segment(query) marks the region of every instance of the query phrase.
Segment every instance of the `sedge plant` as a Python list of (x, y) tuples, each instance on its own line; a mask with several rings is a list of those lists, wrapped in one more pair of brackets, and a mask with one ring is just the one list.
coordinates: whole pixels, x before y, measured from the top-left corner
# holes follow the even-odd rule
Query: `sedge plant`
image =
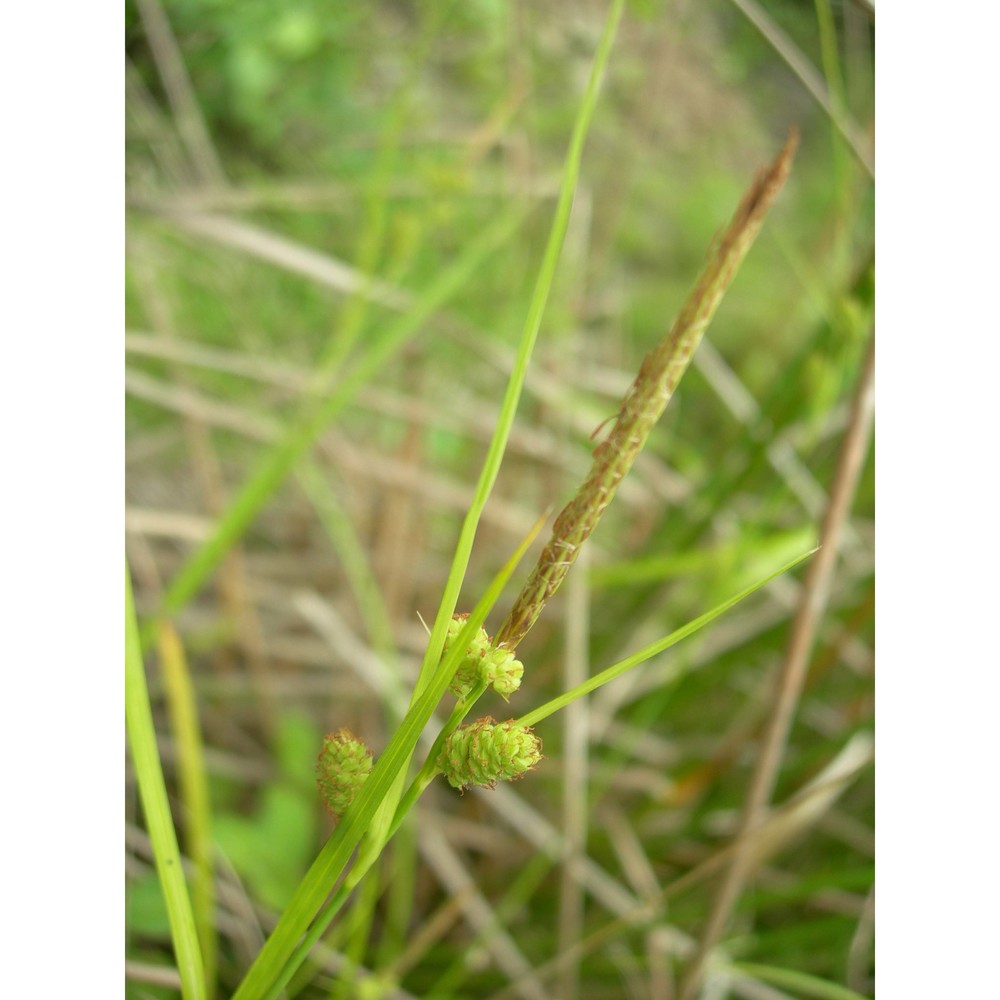
[[(811, 553), (805, 551), (673, 632), (647, 645), (544, 704), (502, 720), (486, 716), (465, 722), (488, 689), (508, 700), (516, 698), (526, 666), (516, 650), (566, 576), (671, 399), (719, 305), (788, 176), (797, 141), (794, 132), (773, 163), (753, 181), (709, 255), (707, 263), (663, 341), (645, 358), (605, 437), (595, 446), (591, 471), (553, 523), (549, 539), (494, 637), (483, 625), (546, 520), (540, 518), (469, 611), (456, 611), (481, 516), (500, 468), (567, 231), (585, 143), (625, 2), (616, 0), (611, 5), (572, 132), (552, 224), (498, 418), (471, 504), (467, 510), (408, 708), (384, 747), (376, 754), (360, 735), (340, 727), (317, 750), (318, 791), (338, 823), (302, 880), (234, 994), (235, 1000), (264, 1000), (281, 995), (357, 887), (362, 883), (427, 787), (438, 777), (459, 790), (526, 778), (543, 763), (543, 723), (555, 713), (651, 659), (703, 627)], [(168, 586), (156, 620), (168, 646), (175, 640), (164, 623), (191, 598), (322, 430), (364, 382), (513, 230), (518, 219), (505, 218), (476, 242), (452, 273), (325, 397), (312, 399), (244, 489), (209, 538)], [(205, 965), (215, 966), (215, 941), (203, 926), (206, 894), (203, 874), (194, 909), (188, 898), (155, 750), (141, 663), (140, 638), (129, 591), (127, 702), (136, 774), (169, 907), (172, 932), (186, 998), (210, 995)], [(429, 751), (414, 771), (410, 764), (427, 726), (442, 707), (444, 717)]]
[[(489, 687), (506, 698), (516, 693), (524, 667), (513, 653), (566, 575), (581, 546), (595, 528), (681, 378), (726, 289), (787, 177), (795, 147), (794, 134), (771, 166), (761, 172), (744, 197), (667, 337), (644, 361), (607, 438), (597, 446), (590, 474), (554, 523), (550, 539), (495, 637), (489, 637), (482, 625), (503, 582), (515, 566), (511, 561), (474, 611), (445, 618), (443, 642), (431, 683), (415, 703), (430, 712), (446, 688), (460, 696), (415, 778), (392, 811), (388, 825), (365, 832), (385, 802), (375, 802), (374, 781), (380, 779), (379, 789), (392, 787), (392, 777), (378, 771), (390, 752), (400, 754), (396, 741), (413, 715), (413, 707), (373, 770), (356, 763), (367, 760), (368, 748), (353, 738), (346, 753), (344, 732), (332, 733), (320, 754), (319, 788), (336, 786), (338, 799), (323, 795), (341, 821), (323, 853), (346, 863), (325, 886), (318, 880), (334, 867), (328, 862), (313, 866), (263, 951), (235, 996), (277, 996), (358, 885), (428, 785), (440, 774), (454, 787), (486, 786), (526, 776), (541, 761), (542, 745), (533, 728), (554, 713), (650, 659), (702, 627), (811, 553), (803, 554), (696, 619), (518, 719), (499, 722), (486, 716), (464, 727), (460, 725)], [(307, 908), (339, 882), (339, 888), (324, 906), (306, 919)], [(345, 870), (348, 853), (366, 838), (368, 842), (350, 870)], [(529, 326), (521, 347), (526, 354), (537, 328)], [(295, 932), (305, 935), (300, 942), (289, 948)], [(285, 919), (294, 910), (296, 922)]]

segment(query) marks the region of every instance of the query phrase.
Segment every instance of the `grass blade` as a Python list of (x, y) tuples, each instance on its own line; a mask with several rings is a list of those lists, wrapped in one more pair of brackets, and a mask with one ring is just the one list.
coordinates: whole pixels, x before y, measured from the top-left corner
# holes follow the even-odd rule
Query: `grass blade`
[(857, 124), (832, 101), (824, 81), (806, 55), (757, 0), (730, 0), (771, 45), (796, 75), (843, 136), (859, 161), (870, 177), (874, 180), (874, 160), (870, 147)]
[(740, 962), (731, 966), (733, 970), (741, 972), (762, 981), (771, 983), (776, 986), (795, 990), (798, 996), (820, 1000), (867, 1000), (864, 996), (846, 987), (799, 971), (764, 965)]
[(192, 893), (193, 912), (203, 959), (207, 993), (210, 1000), (214, 993), (218, 955), (218, 938), (215, 925), (214, 904), (214, 851), (211, 833), (211, 813), (208, 784), (196, 699), (182, 642), (173, 626), (164, 620), (159, 627), (159, 649), (171, 727), (178, 750), (177, 762), (179, 791), (186, 832), (186, 852), (193, 864)]
[(172, 820), (156, 739), (143, 664), (130, 575), (126, 563), (125, 587), (126, 637), (125, 690), (126, 724), (140, 797), (153, 850), (157, 872), (165, 900), (177, 964), (185, 1000), (207, 1000), (204, 969), (193, 912), (184, 879), (176, 833)]
[(572, 702), (594, 691), (697, 631), (727, 611), (757, 590), (803, 561), (815, 552), (815, 548), (798, 556), (775, 571), (678, 629), (592, 677), (583, 683), (553, 699), (518, 720), (521, 725), (532, 726), (563, 708)]

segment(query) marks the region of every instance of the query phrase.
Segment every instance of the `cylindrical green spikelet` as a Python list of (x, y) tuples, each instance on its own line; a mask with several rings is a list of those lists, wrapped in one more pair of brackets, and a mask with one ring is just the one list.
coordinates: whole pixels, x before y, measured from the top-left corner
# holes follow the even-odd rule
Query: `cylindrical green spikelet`
[(530, 728), (521, 726), (512, 720), (498, 724), (491, 717), (485, 717), (468, 726), (455, 730), (448, 738), (437, 760), (438, 765), (452, 787), (459, 788), (478, 786), (495, 787), (497, 781), (516, 779), (535, 767), (542, 757), (540, 739), (533, 735)]
[(326, 736), (317, 762), (317, 784), (321, 798), (334, 815), (341, 816), (353, 800), (372, 769), (372, 754), (365, 744), (346, 728), (342, 728)]

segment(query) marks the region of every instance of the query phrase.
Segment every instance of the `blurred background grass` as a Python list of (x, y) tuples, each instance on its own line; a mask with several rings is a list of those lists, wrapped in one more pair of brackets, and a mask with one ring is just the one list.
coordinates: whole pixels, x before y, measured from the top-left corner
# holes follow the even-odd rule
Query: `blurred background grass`
[[(219, 995), (230, 993), (329, 829), (312, 785), (321, 732), (347, 724), (378, 750), (393, 719), (378, 685), (411, 680), (426, 637), (417, 615), (432, 616), (499, 403), (554, 205), (561, 161), (606, 8), (598, 3), (460, 2), (342, 4), (213, 0), (127, 2), (127, 542), (140, 612), (148, 612), (309, 393), (318, 370), (357, 363), (496, 217), (527, 207), (527, 221), (360, 391), (267, 505), (209, 583), (176, 618), (191, 663), (205, 738), (218, 861)], [(642, 2), (629, 3), (588, 144), (570, 231), (504, 468), (482, 523), (463, 602), (468, 607), (542, 510), (564, 504), (589, 466), (591, 431), (615, 412), (645, 353), (662, 337), (740, 193), (796, 124), (803, 140), (790, 183), (720, 310), (695, 363), (567, 585), (520, 648), (527, 672), (514, 714), (558, 693), (575, 671), (593, 672), (666, 633), (800, 551), (815, 536), (873, 320), (873, 180), (864, 162), (873, 132), (873, 13), (864, 2)], [(355, 910), (355, 944), (349, 919), (336, 927), (301, 996), (362, 995), (339, 976), (345, 951), (383, 976), (387, 996), (490, 997), (721, 851), (733, 829), (798, 596), (798, 583), (781, 579), (705, 633), (597, 694), (567, 730), (558, 717), (541, 728), (547, 759), (534, 775), (487, 798), (435, 786)], [(867, 765), (762, 868), (741, 901), (719, 955), (872, 990), (873, 777)], [(785, 801), (872, 728), (874, 482), (870, 461), (862, 478), (775, 799)], [(698, 936), (712, 898), (707, 878), (597, 943), (540, 993), (567, 997), (670, 996), (676, 952)], [(173, 996), (165, 916), (131, 786), (127, 834), (129, 996)], [(729, 969), (709, 996), (798, 996)], [(842, 127), (838, 128), (792, 66), (809, 66)], [(564, 749), (583, 734), (589, 749), (585, 781)], [(560, 851), (586, 854), (584, 887)], [(176, 753), (164, 720), (162, 750), (170, 782)], [(154, 706), (163, 706), (152, 656)]]

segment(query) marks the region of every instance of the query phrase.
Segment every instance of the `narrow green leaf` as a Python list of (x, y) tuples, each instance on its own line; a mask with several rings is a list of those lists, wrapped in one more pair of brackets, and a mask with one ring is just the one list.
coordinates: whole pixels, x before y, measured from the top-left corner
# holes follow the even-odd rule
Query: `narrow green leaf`
[(740, 572), (739, 583), (753, 580), (774, 565), (783, 563), (791, 556), (810, 544), (815, 535), (815, 525), (807, 524), (794, 530), (759, 539), (748, 533), (745, 537), (703, 548), (691, 548), (675, 553), (634, 558), (590, 568), (589, 577), (592, 587), (617, 589), (643, 586), (683, 577), (689, 581), (695, 577), (727, 579), (732, 585), (732, 572)]
[(202, 959), (194, 917), (184, 878), (177, 838), (170, 811), (148, 695), (129, 570), (126, 562), (125, 584), (126, 642), (125, 682), (126, 725), (139, 793), (153, 850), (156, 868), (166, 904), (175, 954), (185, 1000), (206, 1000), (207, 994)]
[(615, 664), (572, 689), (553, 699), (519, 719), (519, 723), (526, 726), (532, 726), (582, 697), (601, 687), (702, 628), (773, 579), (794, 567), (817, 550), (813, 549), (798, 556), (774, 572), (741, 591), (729, 599), (663, 638), (645, 647), (629, 657)]
[(178, 749), (177, 765), (179, 790), (186, 831), (185, 849), (194, 866), (192, 890), (193, 909), (204, 965), (206, 986), (209, 999), (214, 995), (217, 963), (218, 940), (215, 922), (214, 864), (209, 791), (196, 698), (182, 642), (171, 622), (162, 621), (160, 625), (159, 648), (171, 729)]
[(795, 990), (800, 996), (822, 1000), (868, 1000), (864, 996), (844, 986), (804, 973), (793, 970), (757, 964), (740, 962), (730, 965), (732, 969), (777, 986)]

